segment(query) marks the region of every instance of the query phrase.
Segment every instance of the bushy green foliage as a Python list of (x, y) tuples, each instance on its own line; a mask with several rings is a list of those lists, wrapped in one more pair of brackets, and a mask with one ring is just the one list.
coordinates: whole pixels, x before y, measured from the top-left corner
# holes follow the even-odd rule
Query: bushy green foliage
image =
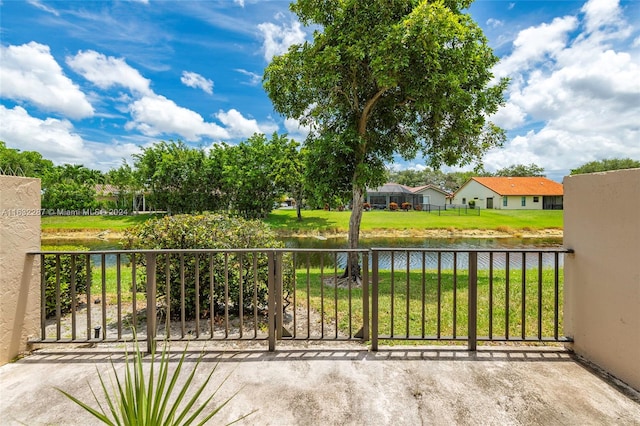
[(172, 213), (190, 213), (217, 210), (223, 208), (222, 186), (222, 171), (220, 165), (220, 148), (216, 147), (207, 152), (202, 148), (198, 149), (192, 148), (180, 141), (162, 141), (143, 149), (142, 153), (133, 155), (135, 171), (131, 173), (133, 181), (127, 182), (127, 170), (123, 171), (125, 183), (130, 186), (138, 186), (145, 187), (148, 192), (147, 201), (155, 210), (166, 210)]
[(96, 184), (104, 183), (104, 177), (100, 171), (90, 169), (81, 165), (76, 165), (66, 164), (61, 166), (57, 166), (47, 171), (42, 178), (42, 208), (49, 209), (77, 210), (94, 209), (100, 206), (96, 199)]
[[(58, 278), (57, 272), (59, 271), (60, 299), (60, 305), (61, 315), (71, 311), (72, 302), (71, 291), (71, 281), (72, 270), (75, 270), (75, 289), (76, 295), (85, 293), (87, 288), (87, 276), (85, 266), (85, 258), (76, 256), (74, 266), (72, 269), (72, 255), (59, 255), (60, 262), (58, 267), (57, 255), (46, 255), (43, 264), (46, 279), (45, 294), (45, 303), (46, 317), (55, 316), (57, 307), (56, 289)], [(42, 251), (88, 251), (89, 249), (85, 247), (71, 246), (43, 246)]]
[(571, 170), (571, 175), (580, 174), (600, 172), (633, 168), (640, 168), (640, 161), (629, 158), (615, 158), (611, 159), (605, 159), (598, 161), (594, 161), (584, 164), (577, 168)]
[[(162, 254), (157, 256), (157, 295), (166, 299), (167, 293), (167, 278), (169, 283), (169, 304), (171, 316), (180, 316), (182, 311), (181, 296), (184, 292), (186, 319), (196, 318), (196, 277), (199, 284), (199, 308), (202, 317), (221, 312), (227, 307), (231, 312), (238, 312), (242, 309), (251, 312), (255, 308), (262, 309), (267, 307), (268, 272), (267, 255), (263, 253), (204, 253)], [(126, 248), (137, 249), (220, 249), (277, 248), (283, 247), (283, 243), (277, 240), (272, 230), (261, 221), (244, 219), (220, 214), (178, 215), (149, 220), (142, 225), (126, 231)], [(143, 256), (138, 256), (139, 266), (144, 266), (145, 260)], [(182, 286), (182, 275), (184, 275), (184, 290)], [(291, 285), (285, 281), (285, 286)]]

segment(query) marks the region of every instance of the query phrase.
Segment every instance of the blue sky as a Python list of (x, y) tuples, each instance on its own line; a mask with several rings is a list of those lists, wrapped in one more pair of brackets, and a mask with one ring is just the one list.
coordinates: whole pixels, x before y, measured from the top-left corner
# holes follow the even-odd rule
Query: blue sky
[[(275, 112), (261, 85), (262, 72), (272, 56), (284, 52), (289, 45), (311, 39), (311, 30), (302, 26), (288, 10), (288, 0), (172, 0), (90, 1), (0, 0), (0, 139), (13, 148), (38, 151), (58, 164), (73, 163), (105, 171), (119, 165), (143, 147), (160, 140), (182, 140), (193, 146), (208, 146), (221, 141), (236, 143), (256, 133), (285, 133), (302, 142), (306, 133), (294, 120), (286, 120)], [(491, 119), (509, 132), (506, 146), (490, 151), (483, 161), (490, 172), (514, 164), (537, 163), (554, 179), (559, 180), (571, 169), (590, 161), (616, 157), (629, 157), (640, 160), (640, 2), (636, 0), (532, 1), (476, 0), (469, 11), (482, 28), (501, 60), (493, 74), (511, 78), (505, 106)], [(391, 168), (424, 168), (423, 160), (398, 160)]]

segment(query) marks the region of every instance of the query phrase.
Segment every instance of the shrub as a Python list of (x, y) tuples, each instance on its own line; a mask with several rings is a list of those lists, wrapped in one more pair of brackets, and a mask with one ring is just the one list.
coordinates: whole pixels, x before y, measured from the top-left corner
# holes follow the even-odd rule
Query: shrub
[(474, 209), (476, 204), (474, 200), (470, 200), (468, 203), (469, 208), (470, 208)]
[[(150, 361), (146, 360), (136, 340), (132, 360), (125, 354), (124, 378), (117, 370), (113, 361), (111, 363), (113, 377), (106, 380), (96, 366), (103, 396), (106, 403), (104, 407), (96, 397), (99, 393), (90, 386), (90, 391), (99, 408), (95, 408), (59, 388), (55, 388), (103, 423), (109, 425), (190, 425), (198, 420), (198, 425), (206, 424), (224, 407), (232, 400), (239, 391), (220, 403), (212, 404), (222, 384), (207, 397), (204, 393), (218, 365), (213, 367), (202, 384), (191, 388), (198, 367), (203, 359), (199, 357), (182, 385), (177, 385), (185, 364), (187, 349), (186, 346), (175, 368), (170, 372), (171, 359), (166, 344), (159, 359), (154, 349), (151, 354)], [(233, 423), (237, 422), (253, 414), (255, 410), (238, 418)], [(149, 362), (151, 366), (147, 371), (145, 367)], [(205, 417), (199, 421), (198, 416)], [(107, 386), (107, 380), (112, 386)], [(186, 393), (192, 394), (189, 398)]]
[(411, 207), (411, 203), (407, 202), (405, 202), (401, 204), (402, 208), (402, 209), (406, 211), (410, 209)]
[[(43, 267), (45, 272), (46, 281), (45, 288), (45, 311), (48, 318), (56, 315), (57, 305), (56, 294), (57, 272), (57, 255), (45, 255)], [(71, 255), (60, 255), (59, 273), (60, 297), (60, 309), (62, 315), (71, 311), (72, 302), (71, 291), (71, 282), (72, 268)], [(85, 266), (85, 257), (80, 258), (76, 256), (74, 270), (75, 268), (75, 288), (76, 296), (86, 292), (87, 286), (87, 276)], [(88, 247), (68, 246), (43, 246), (42, 251), (89, 251)]]
[[(199, 283), (199, 307), (202, 317), (222, 312), (226, 308), (236, 313), (241, 309), (251, 311), (255, 308), (265, 309), (267, 305), (268, 287), (268, 266), (266, 253), (232, 253), (194, 254), (157, 255), (157, 296), (167, 298), (167, 270), (169, 277), (169, 305), (172, 317), (181, 316), (181, 300), (182, 289), (181, 278), (181, 265), (184, 265), (184, 305), (186, 320), (194, 319), (196, 312), (196, 276)], [(221, 249), (276, 248), (284, 247), (267, 225), (257, 220), (250, 220), (219, 214), (177, 215), (150, 220), (139, 226), (126, 230), (125, 247), (129, 249)], [(290, 290), (292, 273), (283, 273), (285, 290)], [(136, 262), (144, 269), (146, 259), (139, 255)], [(213, 283), (213, 294), (211, 294), (211, 283)], [(224, 288), (228, 283), (228, 293)], [(287, 266), (291, 262), (282, 262)], [(253, 303), (256, 295), (257, 304)], [(141, 278), (140, 283), (146, 282)]]
[(391, 202), (389, 205), (389, 209), (392, 211), (396, 211), (398, 208), (398, 204), (394, 202)]
[(369, 211), (371, 208), (371, 204), (367, 202), (366, 201), (363, 205), (363, 209), (366, 211)]
[(414, 210), (418, 211), (422, 211), (422, 206), (421, 204), (417, 204), (414, 206)]

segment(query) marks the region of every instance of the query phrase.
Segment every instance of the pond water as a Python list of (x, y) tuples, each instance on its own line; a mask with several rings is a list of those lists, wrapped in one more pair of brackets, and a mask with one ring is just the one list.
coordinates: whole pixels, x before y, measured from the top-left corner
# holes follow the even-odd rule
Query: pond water
[[(465, 249), (519, 249), (562, 247), (562, 238), (443, 238), (372, 238), (370, 239), (361, 239), (361, 248), (434, 248), (446, 250)], [(347, 247), (347, 240), (343, 238), (335, 238), (321, 239), (309, 237), (307, 238), (287, 238), (282, 240), (287, 248), (324, 249), (343, 249)], [(339, 270), (346, 266), (346, 253), (330, 254), (311, 253), (297, 255), (298, 266), (306, 265), (308, 255), (310, 267), (317, 267), (321, 264), (328, 268), (333, 268), (336, 263)], [(42, 245), (51, 246), (87, 246), (91, 251), (114, 250), (123, 248), (115, 241), (87, 240), (51, 240)], [(393, 265), (398, 271), (407, 267), (407, 254), (403, 252), (381, 252), (379, 260), (381, 269), (388, 269)], [(466, 253), (455, 254), (447, 251), (440, 256), (441, 268), (452, 269), (455, 263), (458, 268), (467, 269), (468, 257)], [(490, 257), (488, 253), (478, 253), (479, 269), (488, 269), (491, 260), (495, 268), (504, 268), (507, 262), (507, 255), (503, 253), (495, 253)], [(537, 267), (539, 260), (537, 253), (530, 253), (525, 256), (518, 254), (509, 255), (509, 267), (520, 269), (523, 262), (528, 269)], [(410, 269), (422, 268), (423, 254), (419, 252), (411, 252), (408, 259)], [(427, 269), (435, 269), (438, 265), (438, 253), (424, 253), (424, 261)], [(544, 267), (552, 266), (555, 261), (554, 254), (544, 254), (542, 261)], [(116, 259), (115, 255), (107, 255), (105, 261), (107, 266), (115, 264)], [(101, 263), (101, 256), (92, 256), (92, 263), (99, 267)], [(562, 256), (560, 256), (560, 267), (562, 264)]]

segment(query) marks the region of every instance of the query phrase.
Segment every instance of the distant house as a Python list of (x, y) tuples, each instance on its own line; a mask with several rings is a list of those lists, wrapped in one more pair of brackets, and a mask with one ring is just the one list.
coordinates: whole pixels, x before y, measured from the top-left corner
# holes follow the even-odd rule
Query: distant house
[[(112, 207), (116, 205), (120, 199), (121, 195), (126, 196), (125, 194), (121, 194), (119, 189), (115, 186), (110, 184), (96, 184), (94, 188), (96, 192), (96, 200), (101, 203)], [(134, 193), (129, 194), (131, 204), (132, 212), (146, 211), (147, 210), (145, 193), (141, 191), (137, 191)]]
[(444, 206), (449, 195), (446, 191), (440, 189), (432, 185), (427, 185), (414, 188), (395, 183), (387, 183), (380, 187), (367, 189), (366, 200), (373, 208), (382, 209), (387, 208), (391, 202), (397, 203), (399, 207), (404, 203), (410, 203), (414, 209), (418, 205), (422, 207), (430, 205)]
[(119, 191), (118, 188), (110, 184), (96, 184), (94, 188), (96, 192), (96, 200), (99, 202), (107, 202), (116, 203), (119, 195)]
[(527, 209), (531, 210), (542, 209), (563, 209), (563, 185), (543, 177), (474, 177), (469, 180), (457, 190), (453, 196), (453, 204), (462, 205), (468, 205), (470, 201), (474, 201), (476, 207), (490, 209)]

